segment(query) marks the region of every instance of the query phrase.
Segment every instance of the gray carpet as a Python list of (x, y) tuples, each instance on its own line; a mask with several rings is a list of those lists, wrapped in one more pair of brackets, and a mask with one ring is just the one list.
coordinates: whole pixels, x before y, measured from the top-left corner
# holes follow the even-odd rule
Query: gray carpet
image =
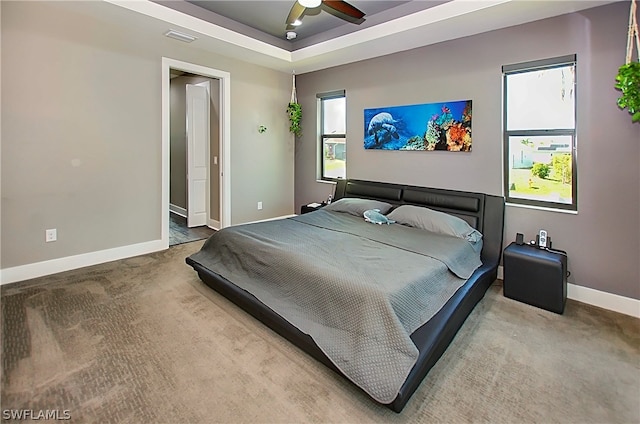
[(325, 368), (201, 283), (194, 271), (183, 260), (202, 245), (202, 241), (175, 246), (165, 251), (1, 287), (2, 323), (2, 401), (3, 416), (6, 410), (68, 410), (72, 422), (121, 423), (273, 423), (330, 422), (453, 423), (476, 422), (501, 423), (640, 423), (640, 320), (570, 301), (562, 316), (504, 298), (499, 283), (494, 284), (400, 415), (376, 404), (351, 384)]

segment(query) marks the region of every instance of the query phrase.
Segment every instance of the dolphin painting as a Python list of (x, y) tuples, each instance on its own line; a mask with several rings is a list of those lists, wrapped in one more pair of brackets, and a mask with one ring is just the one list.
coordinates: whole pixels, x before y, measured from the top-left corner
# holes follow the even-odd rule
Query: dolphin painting
[(382, 112), (377, 114), (370, 120), (368, 128), (368, 135), (374, 135), (375, 143), (379, 144), (381, 136), (387, 138), (390, 136), (396, 139), (400, 138), (394, 125), (397, 121), (393, 119), (392, 115), (386, 112)]

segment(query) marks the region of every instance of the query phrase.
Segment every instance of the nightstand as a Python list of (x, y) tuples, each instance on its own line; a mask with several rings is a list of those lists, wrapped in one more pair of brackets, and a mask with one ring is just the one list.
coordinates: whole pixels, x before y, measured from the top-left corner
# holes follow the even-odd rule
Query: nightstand
[(323, 203), (312, 203), (305, 205), (304, 204), (301, 208), (301, 214), (303, 214), (317, 210), (327, 205), (325, 202), (321, 202)]
[(553, 249), (541, 249), (533, 245), (512, 243), (504, 250), (503, 259), (504, 274), (503, 285), (504, 296), (557, 313), (562, 314), (566, 303), (567, 287), (567, 256), (565, 252)]

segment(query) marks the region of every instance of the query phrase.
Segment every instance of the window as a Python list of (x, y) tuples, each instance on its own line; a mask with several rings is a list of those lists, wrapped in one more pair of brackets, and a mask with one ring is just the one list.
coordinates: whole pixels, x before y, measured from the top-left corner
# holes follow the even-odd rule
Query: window
[(557, 58), (513, 65), (503, 66), (504, 96), (503, 100), (504, 182), (507, 203), (577, 211), (576, 150), (576, 55)]
[(321, 95), (318, 95), (320, 106), (320, 126), (321, 130), (319, 148), (320, 178), (324, 180), (334, 180), (339, 178), (346, 179), (346, 99), (344, 91), (340, 91)]

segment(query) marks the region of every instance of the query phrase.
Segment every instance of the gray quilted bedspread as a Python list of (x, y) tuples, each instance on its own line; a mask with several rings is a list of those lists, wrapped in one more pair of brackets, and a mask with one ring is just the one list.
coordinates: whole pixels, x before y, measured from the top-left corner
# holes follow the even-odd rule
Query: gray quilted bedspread
[(418, 350), (409, 335), (434, 315), (481, 264), (479, 256), (467, 241), (398, 225), (378, 225), (366, 223), (363, 218), (342, 213), (319, 210), (301, 216), (280, 220), (229, 227), (217, 232), (190, 258), (249, 292), (303, 332), (310, 335), (322, 351), (345, 375), (377, 401), (384, 403), (392, 403), (418, 357)]

